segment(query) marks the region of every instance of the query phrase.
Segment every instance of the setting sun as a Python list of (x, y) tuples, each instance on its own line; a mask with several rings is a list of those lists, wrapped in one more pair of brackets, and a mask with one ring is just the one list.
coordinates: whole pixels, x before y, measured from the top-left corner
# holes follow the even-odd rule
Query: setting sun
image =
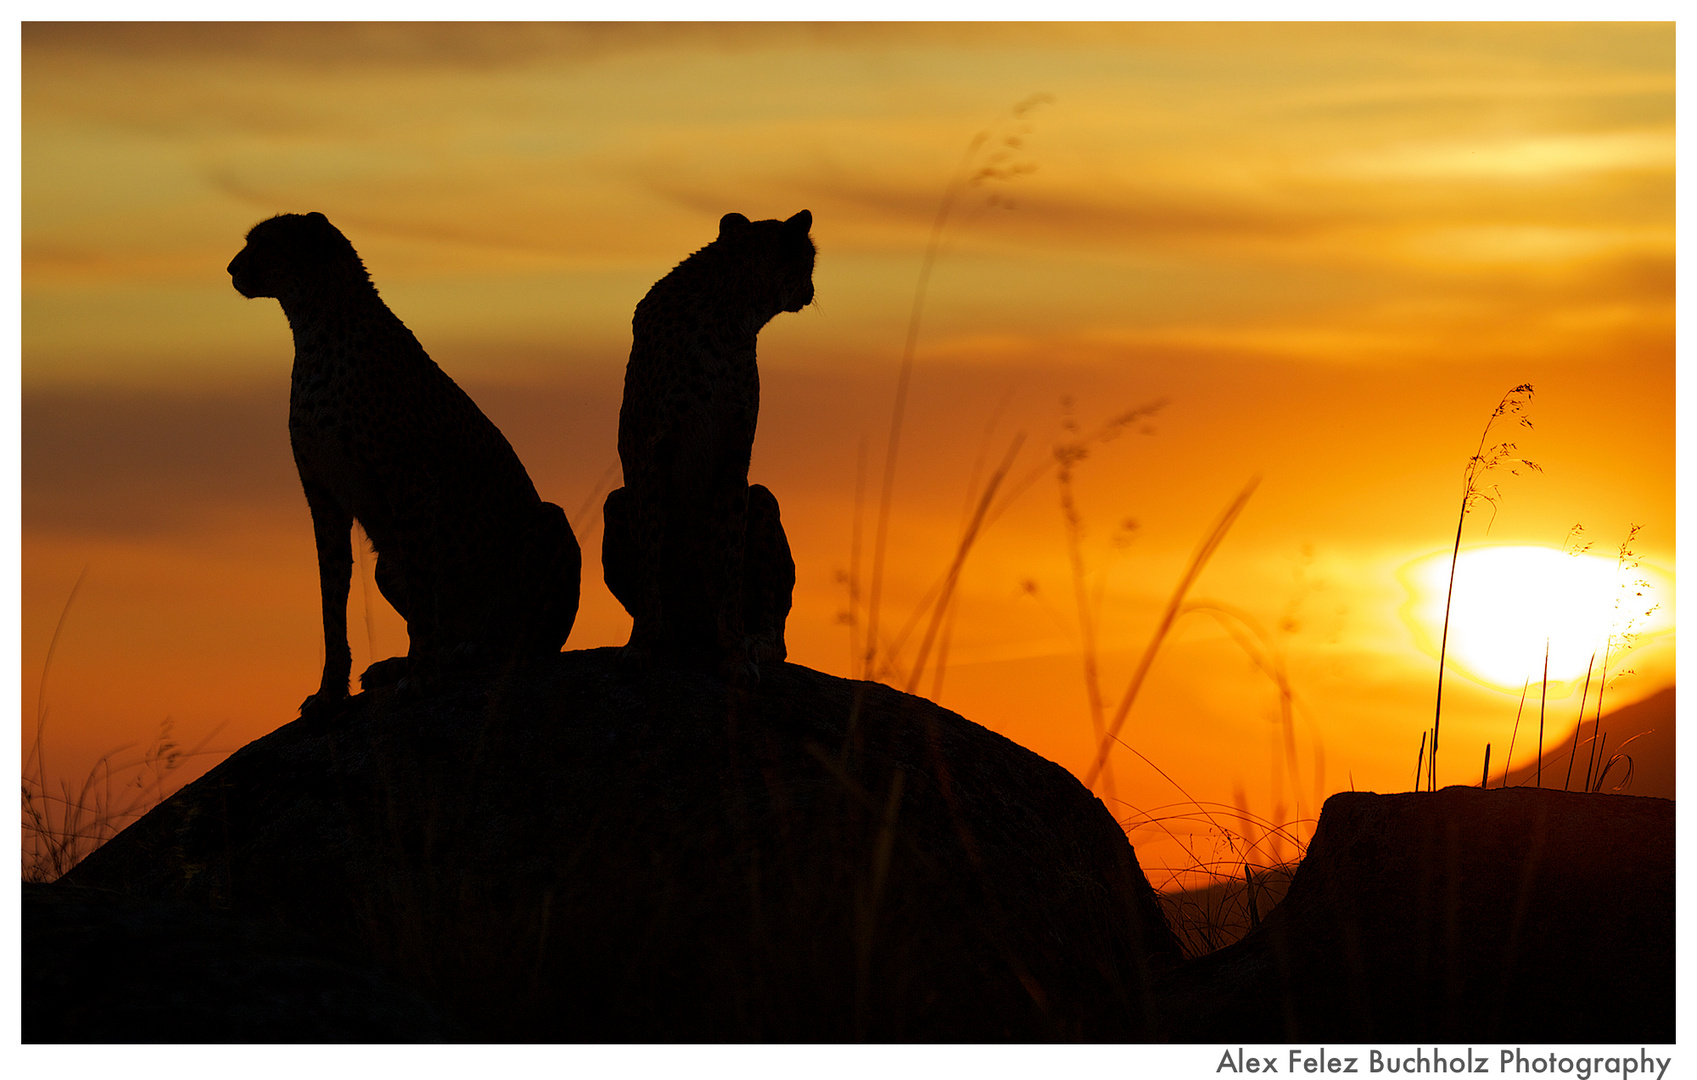
[[(1650, 566), (1622, 567), (1617, 559), (1541, 546), (1503, 545), (1463, 550), (1456, 564), (1446, 663), (1468, 677), (1500, 690), (1519, 692), (1528, 681), (1535, 687), (1543, 678), (1548, 643), (1548, 680), (1559, 697), (1572, 689), (1563, 684), (1585, 679), (1588, 669), (1600, 673), (1604, 647), (1613, 638), (1615, 653), (1624, 651), (1626, 634), (1638, 640), (1668, 630), (1672, 619), (1658, 600), (1668, 591), (1655, 586), (1666, 575)], [(1422, 647), (1436, 656), (1443, 628), (1450, 569), (1450, 554), (1441, 552), (1407, 564), (1401, 575), (1410, 595), (1403, 614)]]

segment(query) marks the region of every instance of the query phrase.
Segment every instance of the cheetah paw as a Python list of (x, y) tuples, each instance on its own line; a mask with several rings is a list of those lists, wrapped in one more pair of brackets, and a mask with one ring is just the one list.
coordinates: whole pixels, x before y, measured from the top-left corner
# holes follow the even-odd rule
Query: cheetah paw
[(407, 660), (405, 656), (397, 656), (375, 662), (366, 668), (359, 678), (361, 689), (367, 691), (394, 685), (406, 676)]
[(757, 688), (760, 678), (758, 665), (750, 660), (741, 658), (732, 658), (726, 660), (720, 667), (720, 677), (729, 686), (736, 690), (751, 691)]
[(299, 709), (299, 717), (310, 722), (322, 722), (333, 718), (341, 711), (343, 704), (349, 699), (345, 693), (338, 697), (322, 690), (311, 695), (303, 701)]

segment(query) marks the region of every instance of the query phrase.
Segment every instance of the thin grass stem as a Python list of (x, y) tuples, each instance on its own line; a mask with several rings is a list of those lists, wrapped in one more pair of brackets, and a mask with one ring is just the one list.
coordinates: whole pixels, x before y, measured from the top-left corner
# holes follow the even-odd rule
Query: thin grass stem
[(1547, 699), (1548, 667), (1548, 661), (1550, 649), (1550, 643), (1547, 637), (1542, 676), (1538, 743), (1537, 747), (1536, 786), (1541, 789), (1542, 751), (1545, 727), (1545, 707)]
[(1566, 776), (1564, 782), (1563, 790), (1569, 790), (1574, 763), (1583, 723), (1583, 718), (1592, 672), (1596, 658), (1595, 648), (1589, 660), (1574, 738), (1570, 751), (1570, 757)]
[[(1431, 786), (1435, 791), (1444, 670), (1447, 656), (1447, 642), (1460, 542), (1467, 514), (1476, 501), (1483, 498), (1495, 507), (1496, 496), (1480, 484), (1481, 476), (1505, 462), (1513, 460), (1535, 471), (1543, 471), (1534, 463), (1525, 459), (1513, 459), (1514, 444), (1506, 443), (1487, 449), (1486, 443), (1493, 425), (1505, 414), (1520, 414), (1533, 392), (1532, 384), (1524, 382), (1505, 394), (1483, 428), (1475, 454), (1470, 457), (1464, 472), (1464, 480), (1446, 598), (1445, 613), (1440, 648), (1431, 753)], [(1521, 415), (1520, 424), (1530, 427), (1530, 421)]]
[(865, 669), (870, 671), (874, 664), (888, 528), (903, 422), (916, 349), (929, 282), (941, 244), (944, 230), (955, 202), (970, 182), (970, 166), (979, 149), (989, 137), (989, 132), (980, 132), (971, 139), (955, 174), (946, 187), (934, 218), (913, 298), (898, 376), (889, 434), (886, 447), (878, 516), (875, 531), (872, 574), (868, 603)]
[(912, 693), (917, 687), (944, 614), (950, 603), (966, 560), (976, 539), (980, 534), (985, 516), (1002, 481), (1009, 471), (1023, 444), (1024, 435), (1015, 436), (1001, 463), (989, 479), (976, 511), (957, 548), (956, 554), (948, 570), (941, 595), (933, 607), (932, 617), (923, 638), (906, 687), (907, 693)]
[(1097, 756), (1085, 782), (1091, 789), (1104, 768), (1113, 742), (1119, 742), (1118, 734), (1153, 663), (1155, 656), (1176, 618), (1186, 594), (1221, 543), (1260, 482), (1260, 476), (1252, 478), (1231, 502), (1197, 549), (1174, 591), (1150, 641), (1143, 654), (1104, 738), (1099, 745)]
[(1505, 771), (1501, 787), (1505, 787), (1512, 762), (1513, 747), (1517, 737), (1518, 729), (1529, 685), (1529, 675), (1523, 683), (1523, 691), (1517, 711), (1508, 754), (1504, 760)]

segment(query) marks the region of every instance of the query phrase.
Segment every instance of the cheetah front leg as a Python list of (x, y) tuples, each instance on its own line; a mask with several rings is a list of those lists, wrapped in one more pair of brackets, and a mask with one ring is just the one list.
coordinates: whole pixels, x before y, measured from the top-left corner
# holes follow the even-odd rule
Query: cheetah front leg
[(324, 665), (319, 689), (301, 703), (301, 717), (324, 714), (347, 697), (351, 663), (346, 618), (353, 562), (351, 543), (352, 516), (325, 488), (303, 476), (303, 486), (313, 523), (319, 574), (324, 645)]

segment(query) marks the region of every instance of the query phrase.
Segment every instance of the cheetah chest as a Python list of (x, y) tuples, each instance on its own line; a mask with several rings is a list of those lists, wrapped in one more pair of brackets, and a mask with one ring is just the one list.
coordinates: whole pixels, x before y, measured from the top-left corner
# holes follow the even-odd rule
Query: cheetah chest
[(383, 517), (385, 483), (371, 451), (380, 438), (381, 412), (373, 412), (372, 402), (363, 401), (358, 383), (321, 357), (298, 356), (291, 388), (289, 427), (291, 444), (302, 479), (328, 492), (346, 512), (369, 526), (373, 517)]

